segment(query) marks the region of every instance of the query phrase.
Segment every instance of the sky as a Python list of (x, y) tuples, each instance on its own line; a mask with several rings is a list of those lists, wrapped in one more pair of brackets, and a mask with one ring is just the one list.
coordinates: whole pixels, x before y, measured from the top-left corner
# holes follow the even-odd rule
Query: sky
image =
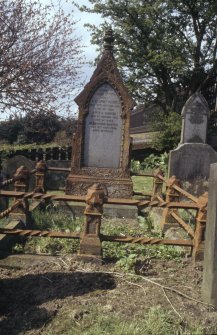
[[(82, 12), (80, 12), (73, 4), (72, 6), (72, 1), (61, 0), (62, 7), (66, 13), (71, 13), (73, 9), (73, 16), (76, 21), (78, 21), (76, 25), (75, 35), (80, 39), (81, 43), (84, 47), (83, 49), (84, 53), (84, 57), (86, 62), (93, 62), (98, 55), (97, 46), (92, 45), (90, 41), (91, 39), (90, 33), (86, 27), (84, 27), (84, 24), (87, 23), (98, 25), (102, 22), (100, 15)], [(88, 82), (95, 68), (96, 67), (86, 64), (85, 63), (81, 69), (82, 74), (81, 81), (85, 84)], [(80, 5), (85, 5), (90, 6), (89, 0), (78, 0), (74, 2), (76, 2)], [(78, 108), (75, 102), (74, 102), (71, 109), (73, 114), (77, 113)], [(8, 115), (2, 114), (0, 116), (0, 121), (8, 118)], [(50, 4), (50, 0), (39, 0), (43, 4)], [(72, 96), (76, 97), (76, 95), (81, 92), (72, 92)], [(53, 3), (59, 3), (59, 0), (53, 0)]]
[[(91, 35), (87, 27), (83, 27), (87, 23), (97, 25), (99, 25), (102, 21), (101, 15), (89, 13), (79, 11), (70, 1), (65, 0), (61, 0), (62, 6), (65, 12), (70, 12), (70, 14), (73, 9), (73, 16), (76, 21), (78, 21), (76, 25), (75, 35), (80, 39), (81, 43), (84, 47), (83, 49), (84, 53), (85, 61), (93, 63), (98, 54), (96, 45), (91, 44)], [(81, 69), (82, 75), (81, 80), (85, 85), (90, 79), (95, 69), (95, 66), (86, 64), (85, 63)], [(90, 1), (86, 0), (75, 0), (80, 6), (85, 5), (91, 7)], [(74, 102), (71, 108), (73, 114), (77, 114), (78, 109), (76, 103)], [(72, 95), (75, 94), (75, 98), (80, 92), (82, 89), (77, 92), (72, 92)], [(49, 3), (49, 0), (39, 0), (45, 4)], [(54, 3), (59, 1), (57, 0), (53, 0)]]

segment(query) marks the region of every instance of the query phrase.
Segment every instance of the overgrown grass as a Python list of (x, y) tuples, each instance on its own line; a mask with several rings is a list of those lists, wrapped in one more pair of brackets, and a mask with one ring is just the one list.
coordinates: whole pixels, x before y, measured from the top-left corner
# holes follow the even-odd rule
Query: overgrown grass
[[(116, 261), (116, 265), (126, 271), (134, 271), (138, 261), (143, 262), (149, 259), (154, 258), (167, 260), (172, 259), (179, 259), (184, 255), (183, 248), (164, 245), (147, 245), (123, 243), (102, 242), (103, 254), (104, 259)], [(72, 215), (59, 209), (47, 208), (46, 212), (37, 210), (33, 214), (34, 223), (33, 228), (43, 230), (71, 231), (80, 232), (83, 228), (84, 222), (84, 218), (74, 219)], [(144, 236), (161, 237), (161, 231), (150, 231), (150, 218), (139, 217), (138, 222), (134, 222), (133, 226), (116, 219), (104, 219), (101, 228), (101, 233), (106, 235), (129, 236)], [(48, 253), (53, 255), (60, 254), (71, 254), (77, 252), (79, 245), (79, 241), (74, 239), (50, 238), (35, 238), (33, 237), (28, 239), (28, 240), (24, 247), (24, 252), (39, 253)], [(22, 250), (16, 246), (15, 250)]]
[[(38, 210), (34, 211), (32, 216), (34, 223), (33, 228), (41, 230), (49, 230), (64, 231), (68, 232), (71, 231), (80, 232), (83, 222), (83, 218), (73, 218), (72, 213), (68, 213), (62, 210), (57, 208), (57, 209), (51, 207), (43, 211)], [(24, 252), (47, 253), (54, 255), (56, 254), (75, 253), (77, 250), (79, 245), (79, 241), (75, 239), (55, 238), (30, 238), (26, 244), (24, 248)]]
[[(175, 318), (170, 311), (166, 311), (160, 306), (155, 306), (157, 307), (150, 308), (148, 312), (144, 313), (143, 317), (128, 317), (112, 312), (103, 313), (103, 306), (101, 309), (97, 308), (87, 312), (78, 320), (72, 318), (71, 314), (66, 313), (58, 316), (63, 318), (63, 322), (56, 323), (55, 330), (56, 335), (60, 334), (71, 335), (77, 334), (78, 335), (112, 335), (110, 334), (119, 335), (185, 335), (202, 335), (203, 333), (202, 327), (198, 325), (188, 325), (182, 324), (179, 319)], [(46, 335), (50, 335), (53, 334), (53, 330), (49, 330), (49, 328), (53, 328), (53, 323), (51, 326), (46, 328)]]
[[(103, 254), (104, 258), (116, 260), (116, 264), (125, 271), (134, 271), (137, 263), (141, 261), (142, 262), (153, 258), (157, 259), (172, 260), (170, 259), (177, 260), (184, 256), (184, 249), (180, 247), (175, 246), (163, 245), (147, 245), (126, 243), (122, 243), (102, 242), (103, 250)], [(137, 237), (141, 236), (161, 238), (161, 230), (151, 230), (151, 219), (149, 218), (139, 217), (137, 223), (133, 227), (127, 223), (123, 224), (118, 223), (115, 219), (109, 220), (102, 225), (101, 232), (106, 235), (127, 236), (133, 236)]]
[(151, 177), (136, 176), (132, 176), (133, 188), (135, 192), (139, 192), (152, 193), (153, 183), (153, 178)]

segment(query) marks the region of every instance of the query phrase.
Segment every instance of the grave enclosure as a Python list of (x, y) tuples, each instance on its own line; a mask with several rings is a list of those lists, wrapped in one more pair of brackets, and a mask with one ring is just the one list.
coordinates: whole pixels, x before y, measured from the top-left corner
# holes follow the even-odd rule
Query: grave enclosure
[[(57, 170), (58, 168), (47, 167), (42, 161), (29, 173), (35, 176), (35, 187), (29, 192), (27, 188), (29, 175), (27, 170), (21, 168), (11, 179), (1, 183), (1, 195), (15, 199), (11, 207), (0, 213), (0, 218), (11, 216), (11, 223), (6, 227), (0, 229), (0, 244), (11, 236), (36, 237), (71, 238), (80, 239), (79, 258), (102, 261), (102, 241), (129, 243), (135, 243), (145, 245), (161, 244), (186, 247), (190, 249), (194, 260), (200, 260), (203, 256), (204, 241), (208, 198), (206, 194), (193, 195), (182, 188), (179, 181), (173, 175), (178, 175), (179, 179), (192, 180), (195, 176), (190, 173), (209, 178), (209, 164), (217, 161), (217, 156), (206, 143), (206, 135), (209, 112), (204, 98), (197, 93), (189, 99), (183, 110), (183, 123), (181, 143), (179, 147), (170, 154), (170, 179), (166, 179), (159, 170), (148, 175), (154, 180), (152, 193), (148, 196), (140, 193), (140, 199), (133, 199), (133, 185), (130, 177), (131, 173), (129, 164), (130, 160), (130, 138), (129, 134), (130, 118), (130, 112), (133, 107), (133, 102), (124, 85), (116, 66), (113, 54), (113, 38), (111, 30), (106, 32), (103, 55), (90, 81), (76, 99), (79, 109), (78, 129), (73, 139), (73, 155), (70, 169), (65, 169), (69, 174), (66, 181), (66, 195), (46, 194), (46, 173)], [(168, 225), (175, 223), (181, 227), (186, 234), (186, 238), (174, 239), (159, 238), (143, 236), (118, 236), (102, 235), (101, 230), (101, 221), (104, 209), (106, 204), (117, 205), (130, 205), (139, 209), (157, 207), (164, 209), (161, 224), (162, 231)], [(34, 230), (28, 220), (30, 211), (28, 201), (33, 200), (33, 206), (37, 207), (41, 202), (58, 201), (75, 201), (87, 204), (84, 211), (85, 223), (83, 232), (58, 232)], [(193, 229), (179, 214), (178, 209), (195, 211), (195, 225)], [(14, 190), (10, 191), (3, 188), (14, 182)], [(166, 191), (163, 195), (163, 182), (166, 186)], [(138, 175), (149, 176), (144, 173)], [(26, 228), (23, 223), (28, 223)], [(186, 160), (189, 164), (186, 168)]]

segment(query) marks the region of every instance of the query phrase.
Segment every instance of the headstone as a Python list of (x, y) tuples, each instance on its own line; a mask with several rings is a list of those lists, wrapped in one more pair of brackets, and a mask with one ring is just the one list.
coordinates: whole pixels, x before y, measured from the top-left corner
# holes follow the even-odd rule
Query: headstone
[(182, 117), (183, 119), (180, 145), (175, 149), (170, 152), (168, 172), (169, 176), (170, 177), (174, 175), (182, 182), (182, 187), (188, 191), (198, 196), (207, 191), (207, 182), (209, 178), (210, 164), (217, 162), (217, 153), (211, 146), (206, 143), (207, 135), (207, 126), (210, 113), (208, 105), (205, 99), (201, 93), (196, 92), (186, 102), (182, 110)]
[(90, 101), (89, 108), (89, 113), (86, 118), (85, 122), (84, 143), (84, 166), (101, 167), (119, 168), (121, 152), (122, 121), (121, 118), (121, 101), (115, 90), (107, 83), (100, 86), (93, 95)]
[(206, 226), (205, 242), (204, 257), (203, 274), (202, 291), (203, 299), (208, 303), (214, 305), (215, 309), (217, 309), (217, 164), (212, 164), (210, 170), (209, 188), (208, 199), (208, 214)]
[(208, 103), (200, 92), (196, 92), (188, 99), (183, 108), (181, 113), (183, 118), (182, 125), (181, 143), (207, 143), (207, 128), (208, 118), (210, 113)]
[(130, 113), (133, 107), (133, 102), (123, 82), (116, 65), (113, 55), (113, 38), (112, 31), (108, 30), (105, 35), (104, 41), (105, 41), (103, 54), (94, 73), (89, 82), (84, 89), (75, 100), (79, 107), (78, 125), (76, 133), (73, 139), (72, 158), (71, 173), (67, 179), (66, 190), (66, 194), (85, 195), (89, 187), (96, 182), (105, 185), (108, 191), (109, 197), (131, 197), (133, 192), (132, 183), (130, 176), (130, 138), (129, 134), (130, 122)]
[(192, 182), (194, 180), (198, 178), (204, 178), (208, 179), (209, 177), (210, 164), (217, 162), (217, 153), (212, 147), (207, 144), (190, 143), (186, 143), (173, 150), (170, 152), (169, 169), (169, 176), (175, 175), (179, 180)]

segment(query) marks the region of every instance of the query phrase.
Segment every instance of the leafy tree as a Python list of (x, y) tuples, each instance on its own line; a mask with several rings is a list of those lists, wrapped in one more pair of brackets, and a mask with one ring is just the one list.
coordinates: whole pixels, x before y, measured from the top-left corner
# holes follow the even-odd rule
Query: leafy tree
[(22, 132), (23, 132), (23, 123), (22, 118), (16, 115), (14, 116), (16, 117), (10, 117), (9, 120), (0, 122), (0, 140), (5, 140), (11, 144), (15, 142), (17, 139), (18, 135)]
[(181, 115), (175, 112), (170, 112), (166, 117), (163, 113), (159, 113), (156, 118), (154, 126), (157, 131), (158, 131), (155, 136), (154, 139), (153, 144), (154, 148), (160, 151), (168, 151), (173, 149), (176, 148), (180, 141), (181, 133)]
[(25, 0), (1, 0), (0, 5), (0, 112), (16, 113), (20, 111), (25, 113), (32, 112), (49, 112), (51, 108), (56, 110), (65, 109), (70, 106), (72, 97), (70, 93), (78, 86), (77, 81), (79, 77), (81, 58), (81, 48), (79, 44), (79, 40), (74, 36), (75, 22), (70, 14), (66, 15), (61, 7), (61, 3), (54, 5), (51, 0), (48, 5), (42, 5), (41, 1)]
[(116, 40), (116, 57), (128, 87), (138, 102), (151, 101), (160, 105), (166, 113), (180, 109), (180, 91), (183, 101), (200, 87), (205, 80), (216, 70), (217, 64), (216, 58), (217, 44), (217, 0), (118, 0), (89, 0), (91, 6), (80, 6), (80, 10), (100, 14), (105, 21), (99, 29), (93, 25), (89, 25), (92, 31), (93, 42), (100, 45), (102, 27), (111, 24), (114, 28)]
[(27, 114), (23, 120), (23, 129), (22, 136), (23, 134), (26, 140), (26, 143), (46, 143), (51, 141), (54, 137), (57, 131), (60, 130), (61, 126), (60, 118), (53, 112), (52, 111), (45, 113), (43, 111), (34, 113), (32, 112)]

